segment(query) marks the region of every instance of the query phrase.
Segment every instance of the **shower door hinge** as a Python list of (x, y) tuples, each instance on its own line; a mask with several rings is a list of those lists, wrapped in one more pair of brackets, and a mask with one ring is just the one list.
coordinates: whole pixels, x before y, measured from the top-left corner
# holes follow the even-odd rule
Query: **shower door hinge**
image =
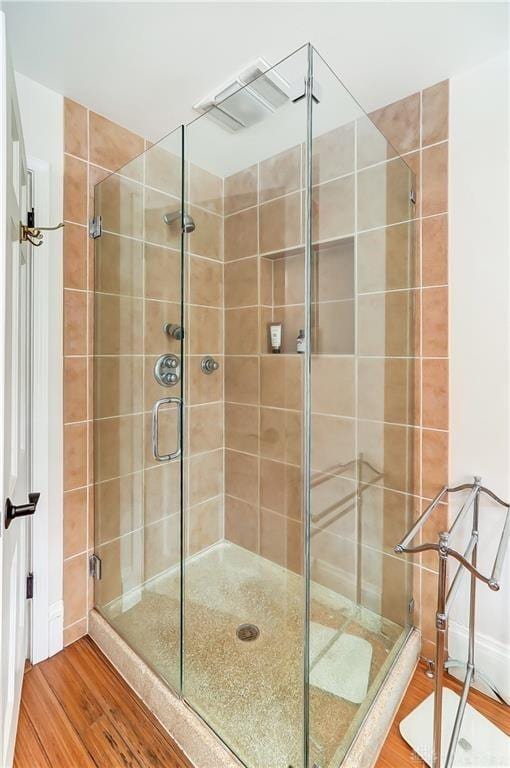
[(414, 206), (416, 203), (416, 193), (414, 189), (411, 189), (409, 195), (410, 201)]
[(89, 572), (90, 576), (91, 576), (97, 580), (101, 580), (101, 568), (102, 564), (99, 556), (95, 554), (92, 554), (89, 559)]
[(409, 615), (413, 615), (415, 606), (415, 603), (414, 598), (411, 598), (411, 599), (408, 604), (408, 611)]
[(29, 573), (26, 578), (26, 599), (33, 599), (34, 579), (33, 573)]
[(99, 215), (90, 219), (89, 224), (89, 237), (96, 239), (102, 236), (102, 217)]

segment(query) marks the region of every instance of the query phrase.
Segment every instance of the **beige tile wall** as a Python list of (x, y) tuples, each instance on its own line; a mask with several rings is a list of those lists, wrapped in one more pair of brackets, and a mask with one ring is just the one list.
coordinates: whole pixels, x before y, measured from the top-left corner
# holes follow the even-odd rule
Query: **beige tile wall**
[[(354, 596), (355, 569), (361, 568), (363, 602), (398, 622), (406, 615), (402, 589), (407, 569), (391, 550), (411, 520), (446, 481), (448, 469), (447, 222), (448, 85), (446, 81), (374, 113), (371, 117), (416, 174), (416, 221), (411, 224), (406, 166), (367, 119), (331, 132), (314, 140), (313, 241), (331, 241), (314, 252), (314, 315), (313, 359), (312, 506), (312, 565), (314, 579)], [(302, 381), (301, 360), (295, 353), (297, 331), (304, 326), (303, 288), (301, 154), (296, 147), (225, 179), (225, 494), (225, 537), (288, 567), (301, 570), (302, 515), (300, 454)], [(364, 545), (359, 563), (353, 555), (355, 536), (353, 514), (330, 520), (340, 498), (349, 498), (355, 489), (353, 472), (331, 470), (339, 463), (352, 462), (362, 453), (384, 476), (372, 486), (369, 470), (360, 475), (367, 492), (362, 504)], [(423, 628), (425, 653), (430, 653), (435, 567), (433, 557), (415, 564), (412, 587), (416, 605), (415, 621)], [(268, 355), (267, 320), (283, 321), (282, 355)], [(357, 229), (357, 268), (354, 276), (353, 233)], [(407, 269), (414, 252), (414, 270)]]
[[(174, 565), (179, 557), (179, 464), (157, 465), (150, 456), (150, 409), (157, 398), (180, 393), (160, 386), (153, 379), (153, 367), (157, 356), (166, 352), (179, 353), (179, 345), (162, 332), (163, 322), (180, 322), (180, 259), (178, 229), (163, 224), (163, 213), (180, 208), (181, 168), (176, 146), (155, 146), (138, 159), (148, 142), (80, 105), (65, 100), (65, 149), (64, 342), (65, 376), (64, 399), (65, 486), (64, 509), (64, 620), (66, 645), (87, 631), (87, 610), (92, 606), (94, 585), (88, 576), (88, 557), (94, 549), (94, 521), (97, 553), (102, 557), (103, 574), (96, 586), (96, 601), (103, 604)], [(185, 288), (188, 374), (187, 383), (186, 490), (189, 501), (186, 549), (191, 555), (223, 536), (223, 365), (217, 375), (204, 376), (199, 369), (203, 354), (213, 354), (221, 360), (223, 340), (223, 180), (191, 164), (188, 168), (190, 210), (197, 224), (197, 232), (189, 237)], [(93, 186), (122, 165), (122, 172), (105, 179), (98, 196), (105, 231), (96, 244), (96, 296), (94, 329), (94, 244), (87, 236), (87, 222), (93, 214)], [(176, 440), (175, 413), (161, 413), (161, 450), (171, 450)]]
[(144, 139), (125, 130), (76, 103), (66, 99), (64, 119), (64, 298), (64, 572), (64, 643), (68, 644), (86, 632), (88, 609), (92, 606), (93, 590), (88, 575), (88, 557), (93, 548), (93, 485), (92, 428), (93, 405), (92, 394), (93, 312), (93, 252), (87, 231), (87, 224), (92, 208), (92, 190), (94, 184), (144, 149)]
[[(314, 359), (314, 507), (320, 512), (352, 491), (352, 478), (327, 472), (332, 463), (355, 458), (352, 416), (366, 414), (356, 439), (369, 447), (382, 439), (395, 448), (382, 457), (387, 478), (404, 451), (414, 453), (413, 488), (397, 475), (385, 489), (369, 487), (365, 544), (385, 557), (376, 577), (383, 580), (384, 613), (391, 617), (396, 596), (388, 585), (398, 582), (401, 564), (389, 551), (411, 508), (416, 512), (447, 478), (448, 442), (447, 171), (448, 84), (444, 82), (375, 113), (372, 117), (417, 174), (416, 288), (406, 286), (402, 243), (409, 239), (403, 200), (388, 200), (381, 209), (371, 203), (373, 189), (384, 189), (394, 168), (382, 165), (388, 158), (386, 143), (363, 141), (364, 123), (357, 125), (357, 167), (367, 169), (354, 182), (353, 124), (314, 140), (314, 241), (344, 240), (315, 251), (314, 351), (321, 352)], [(223, 536), (296, 571), (302, 571), (301, 426), (302, 359), (295, 354), (296, 333), (303, 325), (302, 253), (295, 249), (302, 241), (302, 199), (301, 150), (298, 146), (223, 180), (190, 167), (190, 210), (198, 226), (191, 238), (187, 288), (189, 300), (187, 351), (189, 355), (187, 423), (190, 459), (188, 496), (190, 503), (188, 546), (191, 553)], [(66, 643), (86, 632), (86, 616), (93, 589), (87, 578), (87, 556), (93, 546), (91, 427), (92, 251), (86, 235), (91, 185), (119, 165), (119, 148), (125, 148), (123, 163), (145, 146), (143, 140), (74, 103), (66, 101), (64, 306), (65, 310), (65, 559), (64, 578)], [(159, 225), (175, 176), (175, 161), (157, 147), (146, 158), (145, 228), (155, 246), (146, 248), (146, 320), (147, 366), (159, 351), (153, 344), (163, 320), (163, 302), (176, 302), (157, 278), (163, 262), (172, 271), (172, 233)], [(325, 530), (319, 524), (312, 547), (321, 555), (323, 583), (331, 583), (330, 563), (341, 560), (352, 573), (352, 517), (348, 515)], [(412, 334), (417, 359), (413, 418), (408, 391), (402, 387), (410, 368), (401, 352), (410, 336), (394, 334), (380, 342), (374, 317), (410, 317), (410, 305), (418, 307)], [(435, 580), (435, 563), (429, 558), (414, 566), (414, 592), (426, 653), (432, 640), (431, 601)], [(119, 281), (137, 281), (135, 246), (122, 253), (133, 269), (97, 273), (110, 292), (133, 297), (132, 284), (120, 286)], [(357, 279), (358, 332), (369, 353), (358, 364), (358, 398), (354, 373), (354, 283)], [(269, 354), (267, 324), (272, 318), (284, 323), (282, 355)], [(358, 238), (358, 268), (356, 276), (349, 234), (354, 233), (354, 195), (357, 184), (359, 229), (373, 230)], [(145, 484), (152, 497), (156, 532), (157, 503), (169, 482), (155, 481), (162, 467), (144, 469), (155, 482)], [(203, 376), (199, 367), (202, 354), (216, 354), (224, 375)], [(133, 183), (112, 178), (112, 200), (132, 191)], [(128, 390), (122, 413), (136, 413), (136, 391)], [(132, 302), (115, 308), (114, 317), (137, 314)], [(136, 483), (123, 490), (129, 504), (141, 494)], [(105, 541), (118, 542), (119, 526), (104, 531)], [(362, 384), (383, 379), (389, 385), (381, 391)], [(395, 166), (395, 187), (402, 186), (402, 170)], [(130, 423), (128, 432), (143, 431), (143, 424)], [(118, 332), (119, 344), (137, 342)], [(105, 484), (104, 491), (118, 497), (118, 490)], [(128, 521), (127, 531), (137, 530), (138, 521)], [(161, 516), (158, 521), (166, 531), (170, 523)], [(139, 171), (133, 164), (134, 185)], [(140, 230), (123, 233), (139, 237)]]
[[(281, 355), (270, 355), (267, 325), (273, 318), (283, 321), (285, 312), (292, 313), (297, 325), (303, 315), (302, 255), (295, 255), (295, 275), (291, 307), (286, 308), (285, 279), (275, 253), (301, 243), (301, 147), (297, 146), (225, 179), (225, 260), (224, 271), (225, 295), (225, 537), (284, 566), (302, 572), (301, 443), (302, 359), (290, 352), (295, 345), (289, 323), (285, 322)], [(271, 253), (271, 257), (263, 258), (263, 253)]]
[[(449, 87), (445, 81), (376, 112), (371, 116), (413, 169), (417, 177), (417, 212), (418, 218), (416, 253), (417, 358), (415, 416), (415, 496), (412, 501), (414, 515), (419, 514), (433, 496), (448, 479), (448, 251), (448, 157)], [(414, 564), (415, 619), (423, 631), (423, 655), (432, 656), (435, 636), (434, 621), (437, 581), (437, 558), (426, 554)], [(446, 507), (440, 520), (423, 530), (423, 539), (436, 539), (438, 531), (446, 526)]]
[[(189, 210), (196, 223), (196, 229), (187, 239), (187, 261), (185, 290), (187, 319), (186, 357), (187, 368), (186, 413), (187, 430), (185, 452), (188, 458), (184, 468), (187, 504), (186, 527), (186, 554), (192, 555), (223, 538), (224, 530), (224, 329), (223, 230), (223, 180), (190, 162), (187, 169), (188, 179)], [(212, 355), (220, 365), (219, 370), (206, 376), (201, 369), (202, 357)]]
[[(298, 331), (304, 327), (304, 264), (302, 212), (303, 200), (302, 146), (298, 146), (225, 179), (225, 245), (226, 343), (225, 392), (226, 407), (225, 536), (286, 567), (302, 573), (303, 516), (302, 501), (302, 455), (303, 359), (296, 351)], [(321, 183), (313, 189), (314, 241), (330, 241), (314, 250), (313, 350), (314, 354), (314, 409), (321, 413), (314, 416), (314, 468), (326, 469), (339, 449), (346, 462), (352, 458), (349, 441), (351, 425), (336, 416), (353, 416), (354, 288), (353, 232), (354, 226), (354, 204), (352, 179), (332, 180), (334, 173), (351, 173), (354, 167), (354, 133), (352, 125), (322, 137), (314, 143), (315, 175)], [(271, 354), (267, 326), (270, 321), (283, 323), (281, 354)], [(330, 534), (324, 533), (324, 547)]]
[[(419, 184), (418, 199), (418, 210), (420, 214), (419, 245), (420, 368), (418, 376), (417, 419), (419, 437), (417, 446), (419, 475), (416, 479), (416, 491), (421, 497), (422, 508), (448, 480), (449, 423), (448, 412), (449, 373), (448, 362), (448, 156), (449, 87), (447, 80), (421, 92), (420, 115), (420, 144), (413, 156)], [(423, 634), (423, 651), (426, 656), (432, 656), (435, 637), (434, 621), (437, 581), (437, 558), (425, 554), (415, 569), (417, 615)], [(445, 529), (446, 507), (443, 519), (423, 530), (423, 538), (436, 538), (439, 529)]]
[[(180, 386), (169, 389), (155, 382), (153, 370), (159, 356), (168, 353), (181, 354), (180, 344), (162, 330), (166, 323), (180, 324), (181, 268), (179, 224), (166, 225), (163, 214), (180, 209), (181, 163), (178, 154), (180, 141), (178, 134), (151, 148), (138, 160), (104, 183), (98, 194), (104, 229), (118, 232), (114, 235), (105, 232), (97, 244), (96, 317), (96, 354), (109, 357), (96, 357), (96, 416), (100, 416), (106, 404), (114, 404), (113, 418), (96, 421), (96, 504), (95, 508), (97, 552), (104, 564), (102, 579), (96, 585), (96, 603), (102, 605), (177, 565), (180, 557), (180, 462), (158, 464), (151, 456), (151, 408), (158, 398), (183, 394)], [(201, 357), (211, 353), (221, 360), (223, 337), (222, 246), (223, 180), (191, 164), (188, 168), (189, 196), (188, 207), (198, 226), (187, 242), (185, 285), (186, 438), (185, 443), (186, 552), (192, 555), (223, 537), (223, 370), (209, 377), (200, 371)], [(177, 412), (165, 409), (160, 411), (159, 451), (167, 454), (177, 445)], [(97, 494), (103, 486), (113, 484), (119, 500), (136, 478), (140, 503), (130, 491), (127, 504), (118, 503), (115, 510)], [(102, 537), (103, 517), (110, 528), (115, 512), (122, 517), (115, 538), (107, 541)], [(102, 286), (103, 275), (109, 276), (113, 264), (125, 286)], [(110, 434), (110, 422), (114, 430), (109, 438), (102, 437), (105, 426)], [(127, 189), (127, 194), (116, 195), (116, 187)], [(112, 377), (111, 364), (120, 366)], [(104, 377), (97, 366), (105, 366)]]

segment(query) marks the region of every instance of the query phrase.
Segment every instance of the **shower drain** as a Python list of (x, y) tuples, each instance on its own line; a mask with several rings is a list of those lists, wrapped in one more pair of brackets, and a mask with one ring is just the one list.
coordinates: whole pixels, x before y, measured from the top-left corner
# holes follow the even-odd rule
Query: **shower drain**
[(260, 632), (259, 628), (253, 624), (245, 623), (247, 624), (242, 624), (237, 628), (236, 633), (237, 637), (242, 641), (248, 642), (256, 640), (259, 636)]

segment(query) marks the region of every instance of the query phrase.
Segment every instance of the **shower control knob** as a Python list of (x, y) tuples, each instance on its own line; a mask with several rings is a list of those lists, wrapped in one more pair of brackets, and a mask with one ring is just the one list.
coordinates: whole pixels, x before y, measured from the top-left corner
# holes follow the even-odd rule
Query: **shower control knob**
[(159, 384), (166, 387), (171, 387), (178, 383), (180, 379), (180, 362), (179, 358), (171, 354), (163, 354), (156, 362), (154, 368), (154, 377)]
[(201, 364), (201, 368), (203, 373), (208, 375), (214, 372), (219, 369), (219, 364), (212, 356), (207, 356), (202, 359)]

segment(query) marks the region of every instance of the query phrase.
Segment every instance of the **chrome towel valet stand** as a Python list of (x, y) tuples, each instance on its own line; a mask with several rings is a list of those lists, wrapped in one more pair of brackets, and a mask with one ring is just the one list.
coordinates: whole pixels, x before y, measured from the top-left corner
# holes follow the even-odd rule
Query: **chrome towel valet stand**
[[(442, 712), (444, 676), (445, 670), (455, 667), (466, 667), (463, 687), (443, 768), (452, 768), (470, 687), (476, 677), (482, 680), (502, 703), (509, 705), (493, 683), (475, 667), (475, 639), (476, 591), (477, 579), (494, 591), (499, 591), (501, 573), (510, 536), (510, 504), (505, 502), (488, 489), (482, 486), (480, 476), (474, 476), (474, 482), (451, 487), (444, 486), (412, 527), (394, 549), (396, 553), (416, 554), (427, 551), (436, 551), (439, 559), (438, 572), (438, 586), (436, 620), (436, 642), (432, 768), (441, 768)], [(479, 503), (481, 494), (485, 494), (507, 511), (491, 574), (487, 577), (477, 569), (477, 555), (479, 536)], [(467, 663), (452, 659), (446, 659), (445, 645), (449, 614), (463, 577), (467, 570), (470, 574), (468, 653)], [(417, 546), (410, 546), (413, 540), (439, 505), (447, 496), (469, 490), (469, 494), (462, 505), (448, 531), (440, 533), (438, 543), (427, 542)], [(460, 528), (463, 521), (472, 508), (471, 534), (467, 547), (462, 554), (450, 547), (450, 539)], [(458, 563), (454, 576), (448, 589), (448, 564), (451, 557)]]

